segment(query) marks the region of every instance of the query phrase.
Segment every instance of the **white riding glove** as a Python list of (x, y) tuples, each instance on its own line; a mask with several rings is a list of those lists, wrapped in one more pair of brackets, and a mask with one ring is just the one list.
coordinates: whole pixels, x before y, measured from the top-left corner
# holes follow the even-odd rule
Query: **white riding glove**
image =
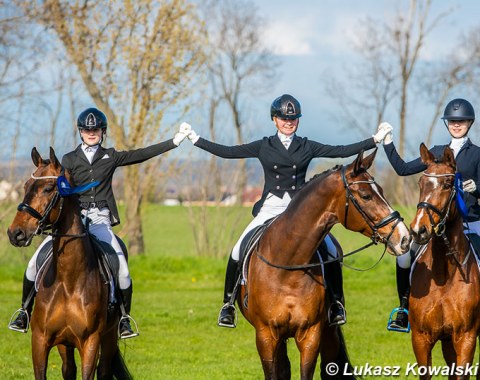
[(197, 142), (200, 137), (196, 132), (192, 129), (188, 135), (189, 140), (194, 144)]
[(182, 142), (188, 135), (191, 130), (191, 126), (185, 122), (180, 125), (179, 130), (175, 135), (173, 139), (173, 143), (177, 146), (179, 146)]
[(472, 179), (468, 179), (470, 180), (463, 181), (462, 187), (463, 189), (463, 191), (467, 192), (472, 193), (476, 191), (476, 184), (474, 180)]
[[(375, 143), (381, 143), (385, 139), (388, 134), (392, 132), (393, 128), (390, 124), (386, 122), (383, 122), (378, 126), (377, 133), (372, 136), (374, 139)], [(390, 142), (391, 144), (391, 140), (389, 140)], [(391, 135), (390, 138), (391, 139)]]

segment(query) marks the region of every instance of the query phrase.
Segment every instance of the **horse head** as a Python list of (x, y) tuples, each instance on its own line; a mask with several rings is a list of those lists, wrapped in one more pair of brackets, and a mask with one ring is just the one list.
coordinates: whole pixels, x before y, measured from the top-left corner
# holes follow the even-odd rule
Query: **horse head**
[(63, 168), (56, 156), (53, 148), (50, 148), (50, 155), (49, 159), (43, 159), (34, 146), (31, 153), (31, 157), (36, 169), (24, 185), (25, 195), (23, 201), (18, 205), (16, 214), (12, 223), (7, 231), (11, 244), (18, 247), (28, 246), (36, 234), (42, 233), (44, 229), (53, 226), (58, 220), (62, 211), (63, 199), (60, 194), (58, 188), (58, 178), (65, 175)]
[[(376, 150), (366, 158), (361, 151), (355, 160), (349, 165), (342, 168), (342, 179), (346, 194), (346, 199), (344, 217), (342, 224), (350, 230), (360, 232), (366, 236), (370, 237), (375, 243), (380, 242), (386, 244), (389, 253), (395, 256), (407, 253), (411, 239), (408, 228), (404, 223), (399, 213), (392, 208), (384, 196), (382, 187), (377, 184), (374, 179), (367, 171), (371, 166), (374, 160), (376, 154)], [(355, 207), (348, 207), (351, 203)]]
[(417, 208), (417, 212), (410, 226), (413, 237), (416, 242), (420, 244), (426, 244), (434, 233), (438, 235), (443, 234), (445, 227), (445, 223), (453, 218), (458, 214), (454, 200), (456, 192), (455, 187), (455, 181), (456, 165), (453, 152), (449, 147), (445, 148), (442, 156), (438, 159), (428, 150), (426, 146), (422, 143), (420, 147), (421, 160), (427, 167), (419, 181), (420, 194)]

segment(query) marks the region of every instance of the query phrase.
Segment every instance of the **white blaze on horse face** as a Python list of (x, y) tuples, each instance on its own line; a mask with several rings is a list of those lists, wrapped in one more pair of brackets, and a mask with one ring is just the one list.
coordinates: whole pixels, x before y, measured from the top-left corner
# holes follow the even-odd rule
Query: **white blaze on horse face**
[[(433, 185), (432, 191), (429, 191), (423, 202), (429, 203), (433, 203), (431, 201), (434, 197), (435, 190), (440, 186), (440, 184), (437, 177), (428, 177), (428, 181), (430, 181)], [(423, 219), (426, 215), (428, 218), (428, 214), (426, 214), (426, 208), (422, 207), (417, 212), (416, 218), (415, 219), (415, 223), (412, 228), (415, 231), (419, 231), (421, 226), (420, 227), (419, 221)]]
[[(371, 186), (374, 191), (378, 196), (378, 197), (382, 199), (387, 206), (390, 214), (394, 212), (395, 211), (390, 205), (386, 199), (382, 194), (379, 189), (376, 183), (373, 183)], [(402, 235), (400, 236), (405, 236), (409, 234), (409, 230), (403, 221), (399, 223), (398, 223), (395, 228)], [(395, 246), (396, 250), (400, 244), (400, 242)]]

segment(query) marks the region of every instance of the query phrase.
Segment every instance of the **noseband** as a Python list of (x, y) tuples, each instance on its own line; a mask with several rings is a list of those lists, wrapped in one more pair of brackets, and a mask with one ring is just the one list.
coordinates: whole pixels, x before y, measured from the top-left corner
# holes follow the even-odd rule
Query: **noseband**
[[(363, 183), (371, 185), (376, 183), (374, 179), (362, 181), (355, 181), (348, 184), (346, 177), (346, 167), (343, 165), (341, 174), (346, 194), (345, 221), (345, 228), (347, 228), (347, 222), (349, 206), (349, 202), (352, 203), (363, 218), (372, 231), (372, 234), (370, 238), (375, 245), (379, 242), (387, 243), (392, 235), (396, 227), (403, 219), (398, 211), (395, 211), (385, 217), (377, 223), (374, 223), (373, 219), (364, 211), (350, 190), (350, 186), (357, 184)], [(391, 231), (388, 236), (385, 238), (379, 235), (378, 230), (394, 221)]]

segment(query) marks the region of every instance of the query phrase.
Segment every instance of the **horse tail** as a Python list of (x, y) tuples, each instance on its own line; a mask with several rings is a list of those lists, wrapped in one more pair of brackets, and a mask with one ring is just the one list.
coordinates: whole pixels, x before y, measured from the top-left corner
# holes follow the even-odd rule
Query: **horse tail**
[(338, 369), (337, 375), (333, 376), (328, 373), (326, 369), (327, 365), (331, 364), (333, 363), (321, 363), (321, 379), (360, 379), (362, 378), (354, 375), (354, 370), (353, 366), (350, 361), (347, 350), (346, 344), (344, 338), (343, 333), (340, 327), (336, 328), (339, 346), (339, 350), (336, 358), (334, 362)]
[(132, 380), (133, 378), (132, 374), (130, 372), (127, 367), (122, 354), (121, 353), (119, 349), (118, 348), (112, 360), (111, 364), (112, 366), (112, 371), (115, 379), (120, 380)]

